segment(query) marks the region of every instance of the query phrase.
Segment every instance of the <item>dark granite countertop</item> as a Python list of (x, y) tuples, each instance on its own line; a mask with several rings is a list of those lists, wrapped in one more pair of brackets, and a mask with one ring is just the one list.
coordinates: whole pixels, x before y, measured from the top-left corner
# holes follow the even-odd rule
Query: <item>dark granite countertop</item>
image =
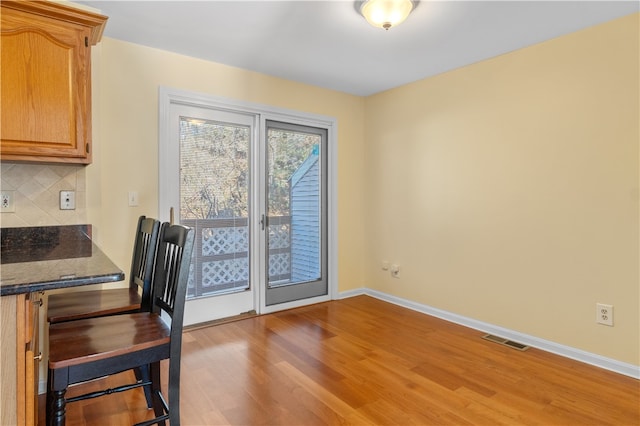
[(0, 296), (26, 293), (124, 280), (124, 273), (91, 241), (91, 225), (70, 225), (63, 226), (8, 228), (1, 228), (0, 275)]

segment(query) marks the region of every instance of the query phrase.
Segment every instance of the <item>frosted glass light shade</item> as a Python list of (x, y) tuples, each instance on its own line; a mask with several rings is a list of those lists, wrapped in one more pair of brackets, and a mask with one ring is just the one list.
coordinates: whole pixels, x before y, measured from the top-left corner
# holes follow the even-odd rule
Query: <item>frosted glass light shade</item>
[(387, 30), (392, 27), (404, 21), (414, 8), (414, 2), (410, 0), (367, 0), (360, 6), (360, 12), (371, 25)]

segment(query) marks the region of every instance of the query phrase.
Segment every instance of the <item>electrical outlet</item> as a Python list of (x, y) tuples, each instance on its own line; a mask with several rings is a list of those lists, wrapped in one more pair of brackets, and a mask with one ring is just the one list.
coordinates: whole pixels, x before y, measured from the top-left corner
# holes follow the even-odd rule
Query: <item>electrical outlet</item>
[(60, 191), (60, 210), (75, 210), (76, 206), (75, 205), (75, 191)]
[(2, 212), (15, 212), (14, 197), (15, 191), (1, 191), (0, 210)]
[(613, 305), (598, 303), (596, 305), (596, 319), (597, 323), (609, 326), (613, 326)]
[(391, 276), (395, 278), (399, 278), (400, 270), (400, 266), (396, 264), (392, 264), (390, 269), (391, 273)]

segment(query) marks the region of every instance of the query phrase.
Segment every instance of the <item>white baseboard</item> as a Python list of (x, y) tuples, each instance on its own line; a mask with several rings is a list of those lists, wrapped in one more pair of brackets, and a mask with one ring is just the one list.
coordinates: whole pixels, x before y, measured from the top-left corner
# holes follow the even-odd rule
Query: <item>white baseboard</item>
[(338, 298), (342, 299), (359, 295), (366, 295), (454, 323), (521, 343), (552, 353), (625, 375), (640, 380), (640, 366), (623, 362), (567, 346), (487, 323), (405, 299), (367, 288), (361, 288), (340, 293)]

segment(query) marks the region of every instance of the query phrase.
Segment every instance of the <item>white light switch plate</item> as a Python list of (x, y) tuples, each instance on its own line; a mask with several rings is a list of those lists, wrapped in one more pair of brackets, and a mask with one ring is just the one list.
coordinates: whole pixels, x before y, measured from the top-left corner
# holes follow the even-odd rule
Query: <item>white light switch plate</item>
[(128, 205), (131, 206), (138, 206), (139, 200), (139, 198), (138, 191), (129, 191), (128, 194)]

